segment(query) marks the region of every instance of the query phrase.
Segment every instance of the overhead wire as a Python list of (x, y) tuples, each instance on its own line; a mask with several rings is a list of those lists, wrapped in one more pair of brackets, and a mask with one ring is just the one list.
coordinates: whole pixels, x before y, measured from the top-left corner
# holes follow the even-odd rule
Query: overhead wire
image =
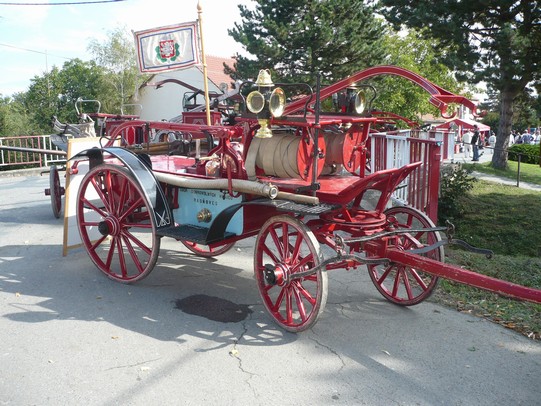
[(83, 5), (92, 4), (107, 3), (122, 2), (127, 0), (92, 0), (88, 1), (66, 2), (59, 2), (37, 3), (29, 3), (7, 2), (0, 2), (0, 5), (9, 6), (46, 6), (69, 5)]
[(2, 46), (15, 49), (24, 51), (31, 52), (48, 56), (56, 57), (68, 60), (73, 59), (73, 58), (64, 57), (64, 56), (57, 55), (42, 51), (34, 50), (26, 48), (11, 45), (3, 43), (0, 43), (0, 46)]

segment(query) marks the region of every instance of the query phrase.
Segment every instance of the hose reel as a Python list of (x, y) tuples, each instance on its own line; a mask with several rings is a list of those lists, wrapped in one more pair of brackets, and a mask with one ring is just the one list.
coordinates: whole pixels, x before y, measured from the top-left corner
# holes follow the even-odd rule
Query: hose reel
[[(312, 177), (313, 165), (313, 152), (314, 144), (312, 139), (290, 133), (283, 134), (275, 133), (272, 138), (254, 138), (250, 146), (246, 162), (246, 169), (249, 178), (255, 178), (256, 171), (254, 167), (258, 168), (258, 174), (287, 178), (308, 180)], [(318, 176), (339, 173), (342, 168), (353, 174), (358, 168), (360, 163), (358, 150), (361, 134), (356, 132), (350, 133), (336, 132), (338, 133), (326, 133), (318, 140)]]
[[(248, 155), (246, 159), (246, 168), (249, 179), (254, 176), (256, 166), (265, 176), (274, 176), (284, 178), (290, 178), (308, 180), (312, 176), (313, 168), (314, 144), (313, 139), (288, 133), (286, 134), (276, 134), (271, 138), (254, 138), (249, 148)], [(323, 169), (325, 149), (325, 142), (321, 137), (318, 142), (318, 176)]]

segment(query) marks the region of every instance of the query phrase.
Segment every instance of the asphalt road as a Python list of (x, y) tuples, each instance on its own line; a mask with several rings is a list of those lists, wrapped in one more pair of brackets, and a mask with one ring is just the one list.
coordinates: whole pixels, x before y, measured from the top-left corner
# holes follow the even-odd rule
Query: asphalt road
[[(235, 249), (216, 259), (203, 259), (190, 254), (174, 240), (163, 240), (159, 262), (148, 278), (134, 285), (123, 285), (109, 280), (96, 269), (82, 248), (62, 256), (63, 223), (53, 217), (49, 200), (42, 191), (48, 186), (48, 176), (0, 177), (0, 405), (388, 405), (541, 405), (541, 345), (498, 325), (427, 302), (411, 308), (401, 308), (385, 301), (372, 284), (365, 270), (348, 272), (342, 270), (330, 272), (328, 305), (313, 329), (299, 334), (287, 333), (275, 326), (263, 308), (252, 275), (252, 239), (240, 242)], [(237, 321), (225, 322), (209, 309), (232, 308)], [(207, 304), (198, 316), (196, 308), (183, 306), (190, 300)]]

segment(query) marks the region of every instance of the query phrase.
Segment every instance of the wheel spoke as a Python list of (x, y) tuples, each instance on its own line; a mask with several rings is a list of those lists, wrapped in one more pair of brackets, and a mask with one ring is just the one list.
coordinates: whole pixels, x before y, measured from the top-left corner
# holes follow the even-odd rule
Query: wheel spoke
[(278, 252), (278, 254), (279, 258), (284, 259), (284, 251), (279, 237), (275, 229), (271, 228), (269, 231), (269, 233), (271, 237)]
[[(137, 268), (138, 272), (140, 273), (144, 271), (144, 269), (141, 262), (130, 241), (127, 235), (123, 235), (122, 238), (130, 256), (132, 258), (133, 262)], [(151, 252), (147, 247), (142, 247), (144, 251), (148, 254)]]
[(113, 187), (112, 172), (106, 172), (105, 176), (104, 177), (104, 182), (107, 193), (106, 198), (107, 196), (108, 209), (110, 213), (115, 214), (116, 214), (115, 209), (114, 199), (113, 192), (114, 188)]
[(311, 255), (310, 255), (303, 258), (299, 258), (298, 261), (293, 263), (291, 267), (293, 273), (303, 270), (304, 270), (308, 263), (311, 263), (313, 259)]
[(285, 223), (283, 223), (282, 226), (282, 246), (283, 250), (282, 255), (282, 259), (287, 262), (290, 257), (289, 231), (288, 230), (289, 226)]
[(392, 265), (388, 265), (385, 270), (379, 279), (377, 279), (377, 283), (380, 285), (382, 285), (385, 280), (390, 273), (393, 269), (393, 267)]
[(316, 298), (313, 297), (309, 291), (305, 289), (303, 285), (301, 283), (297, 283), (296, 285), (299, 292), (308, 300), (311, 305), (315, 305), (316, 301)]
[(408, 299), (410, 299), (414, 298), (414, 294), (413, 294), (411, 285), (408, 277), (406, 272), (404, 270), (399, 273), (402, 275), (404, 286), (404, 287), (406, 291)]
[(293, 323), (293, 312), (292, 297), (292, 293), (290, 289), (285, 287), (284, 291), (286, 291), (285, 299), (286, 303), (286, 321), (288, 325), (292, 325)]
[(298, 260), (300, 253), (301, 247), (304, 240), (301, 234), (300, 233), (296, 233), (297, 238), (296, 239), (294, 247), (292, 252), (291, 259), (291, 264), (294, 264), (298, 262)]
[(277, 298), (272, 307), (272, 311), (276, 313), (279, 313), (279, 310), (282, 304), (285, 297), (286, 289), (282, 288)]
[(102, 237), (98, 239), (95, 243), (90, 246), (89, 249), (95, 252), (96, 250), (107, 237), (108, 236), (102, 236)]
[(110, 244), (110, 245), (109, 249), (107, 253), (107, 257), (105, 265), (106, 265), (107, 269), (110, 269), (114, 255), (116, 246), (113, 239)]
[(130, 207), (125, 209), (122, 214), (120, 212), (118, 213), (119, 217), (119, 221), (122, 222), (126, 219), (126, 217), (134, 212), (138, 209), (143, 205), (143, 199), (139, 197), (134, 203), (130, 205)]
[(118, 256), (119, 258), (120, 272), (121, 270), (122, 277), (126, 278), (128, 275), (125, 255), (123, 249), (122, 242), (120, 237), (115, 237), (114, 240), (116, 244)]
[(295, 302), (296, 302), (300, 317), (303, 322), (307, 319), (307, 313), (304, 306), (301, 296), (299, 292), (299, 285), (301, 284), (294, 283), (292, 286), (295, 298)]
[(268, 255), (270, 258), (272, 262), (276, 263), (280, 262), (278, 258), (275, 254), (276, 253), (272, 252), (268, 246), (264, 246), (263, 249), (264, 253)]
[(124, 222), (123, 225), (124, 228), (129, 229), (152, 229), (152, 224), (146, 223), (140, 223)]
[[(107, 197), (104, 193), (99, 184), (99, 180), (98, 176), (90, 178), (90, 181), (100, 200), (103, 204), (107, 212), (111, 212), (111, 208)], [(90, 204), (91, 203), (87, 199), (87, 201), (92, 207), (96, 207), (94, 205)]]
[(120, 193), (118, 201), (118, 205), (117, 210), (115, 214), (119, 216), (121, 213), (122, 202), (126, 201), (128, 195), (129, 188), (129, 184), (127, 180), (124, 180)]
[(127, 242), (132, 241), (147, 254), (150, 255), (152, 251), (152, 249), (129, 232), (130, 231), (126, 229), (122, 231), (122, 235), (123, 235)]
[(422, 290), (426, 291), (428, 287), (425, 282), (416, 270), (412, 268), (412, 269), (409, 270), (410, 275), (414, 278), (419, 285)]
[(392, 296), (395, 297), (397, 297), (398, 290), (400, 286), (401, 272), (399, 271), (395, 274), (392, 292)]
[(105, 213), (101, 208), (99, 208), (89, 201), (89, 200), (85, 198), (81, 200), (86, 209), (91, 209), (98, 213), (100, 216), (105, 218), (107, 215), (106, 211)]
[(303, 278), (304, 281), (308, 281), (315, 282), (317, 283), (318, 279), (318, 276), (315, 274), (311, 275), (309, 275)]
[(400, 244), (403, 249), (408, 250), (414, 248), (420, 248), (424, 246), (423, 242), (422, 244), (420, 236), (425, 232), (420, 232), (422, 233), (416, 234), (420, 237), (415, 237), (408, 233), (407, 234), (403, 234), (401, 238), (400, 237), (401, 242)]

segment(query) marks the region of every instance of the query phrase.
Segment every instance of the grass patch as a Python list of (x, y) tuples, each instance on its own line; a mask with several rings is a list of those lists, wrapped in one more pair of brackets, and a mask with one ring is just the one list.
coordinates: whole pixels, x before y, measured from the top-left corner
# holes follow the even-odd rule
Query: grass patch
[[(466, 209), (462, 217), (454, 220), (456, 231), (455, 236), (477, 247), (492, 249), (495, 254), (492, 259), (448, 246), (446, 250), (446, 261), (483, 274), (526, 286), (541, 288), (541, 235), (537, 222), (541, 220), (541, 193), (483, 181), (478, 181), (470, 192), (460, 198)], [(471, 313), (486, 318), (515, 330), (533, 339), (539, 339), (541, 335), (541, 305), (508, 299), (495, 294), (443, 280), (434, 296), (433, 300), (456, 308), (460, 311)]]
[[(471, 164), (467, 163), (463, 164), (464, 169), (471, 168), (476, 171), (487, 174), (498, 176), (516, 181), (517, 180), (518, 166), (518, 162), (514, 161), (508, 161), (508, 168), (503, 170), (493, 168), (491, 162)], [(539, 165), (520, 163), (520, 181), (534, 184), (541, 185), (541, 168)]]

